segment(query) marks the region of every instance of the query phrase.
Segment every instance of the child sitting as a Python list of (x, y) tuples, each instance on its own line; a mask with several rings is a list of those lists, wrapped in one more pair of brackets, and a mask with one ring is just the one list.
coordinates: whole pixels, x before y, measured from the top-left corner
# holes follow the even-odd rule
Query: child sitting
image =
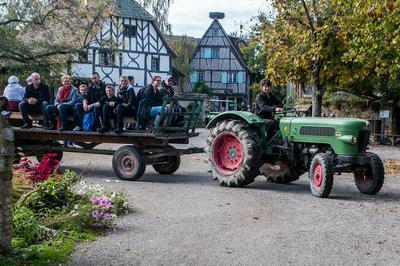
[(88, 93), (88, 88), (86, 84), (81, 84), (78, 89), (79, 94), (77, 98), (77, 103), (82, 103), (84, 98)]
[(118, 104), (122, 103), (121, 99), (116, 97), (114, 91), (114, 87), (110, 85), (106, 85), (106, 96), (102, 97), (96, 104), (95, 102), (95, 107), (102, 107), (102, 120), (103, 124), (102, 128), (99, 129), (98, 132), (101, 133), (109, 132), (111, 127), (110, 124), (110, 119), (114, 119), (115, 122), (116, 117), (115, 110)]

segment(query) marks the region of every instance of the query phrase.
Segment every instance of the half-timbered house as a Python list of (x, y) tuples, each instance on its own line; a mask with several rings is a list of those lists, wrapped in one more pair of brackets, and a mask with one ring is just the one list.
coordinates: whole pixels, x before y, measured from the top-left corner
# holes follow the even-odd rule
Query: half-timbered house
[(227, 34), (219, 21), (224, 15), (220, 13), (210, 13), (210, 18), (214, 19), (204, 34), (197, 46), (191, 62), (192, 71), (189, 84), (186, 87), (186, 91), (192, 91), (198, 82), (202, 82), (213, 89), (214, 98), (224, 100), (232, 100), (238, 103), (242, 102), (247, 105), (249, 101), (249, 95), (250, 73), (247, 68), (237, 45), (240, 39), (229, 36)]
[(79, 55), (78, 61), (72, 64), (72, 75), (78, 79), (88, 79), (93, 71), (98, 72), (103, 81), (107, 84), (118, 84), (120, 75), (133, 76), (135, 79), (135, 88), (136, 92), (140, 87), (150, 83), (152, 76), (157, 75), (164, 77), (172, 72), (171, 58), (176, 57), (176, 53), (168, 44), (155, 21), (154, 17), (134, 0), (115, 0), (112, 15), (102, 22), (102, 26), (99, 31), (87, 47), (87, 51)]

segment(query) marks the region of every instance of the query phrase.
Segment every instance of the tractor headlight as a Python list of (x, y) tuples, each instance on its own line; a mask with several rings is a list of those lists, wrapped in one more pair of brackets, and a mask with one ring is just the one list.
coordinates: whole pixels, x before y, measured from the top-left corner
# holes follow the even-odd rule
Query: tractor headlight
[(346, 143), (351, 144), (357, 144), (357, 137), (355, 136), (349, 135), (346, 135), (338, 137), (338, 139)]

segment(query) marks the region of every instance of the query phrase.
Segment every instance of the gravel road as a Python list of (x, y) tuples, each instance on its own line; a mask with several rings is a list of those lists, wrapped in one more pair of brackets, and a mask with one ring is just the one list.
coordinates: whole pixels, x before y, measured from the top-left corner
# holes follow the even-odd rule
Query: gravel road
[[(114, 177), (111, 168), (111, 156), (70, 154), (64, 155), (64, 166), (78, 172), (86, 168), (92, 170), (86, 181), (102, 184), (109, 191), (123, 190), (127, 193), (133, 212), (118, 219), (116, 229), (90, 243), (80, 243), (72, 257), (69, 265), (271, 265), (279, 264), (310, 265), (318, 264), (331, 265), (400, 265), (400, 178), (388, 175), (383, 188), (377, 196), (362, 195), (358, 192), (350, 175), (336, 176), (330, 199), (321, 199), (313, 197), (309, 191), (307, 175), (303, 175), (299, 180), (289, 185), (268, 184), (263, 177), (258, 177), (255, 182), (244, 188), (237, 189), (220, 187), (218, 183), (212, 180), (204, 160), (204, 154), (189, 155), (183, 156), (181, 168), (172, 176), (160, 176), (149, 166), (142, 180), (135, 182), (120, 181)], [(398, 157), (399, 149), (388, 150), (374, 147), (373, 151), (382, 154), (384, 158)], [(201, 137), (193, 139), (192, 145), (205, 146), (206, 131), (202, 131)]]

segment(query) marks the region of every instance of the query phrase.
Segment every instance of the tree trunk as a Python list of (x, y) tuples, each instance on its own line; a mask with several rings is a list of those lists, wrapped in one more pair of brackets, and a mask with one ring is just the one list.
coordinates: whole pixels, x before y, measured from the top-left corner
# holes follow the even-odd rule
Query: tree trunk
[(324, 91), (323, 90), (320, 83), (320, 76), (319, 78), (321, 67), (320, 63), (318, 59), (314, 59), (313, 69), (311, 73), (312, 98), (312, 116), (315, 117), (321, 117), (322, 111), (322, 100)]
[[(14, 136), (12, 128), (8, 126), (5, 120), (0, 113), (0, 253), (5, 254), (9, 253), (11, 251), (12, 229), (12, 169), (14, 150)], [(2, 102), (0, 99), (0, 105)]]

